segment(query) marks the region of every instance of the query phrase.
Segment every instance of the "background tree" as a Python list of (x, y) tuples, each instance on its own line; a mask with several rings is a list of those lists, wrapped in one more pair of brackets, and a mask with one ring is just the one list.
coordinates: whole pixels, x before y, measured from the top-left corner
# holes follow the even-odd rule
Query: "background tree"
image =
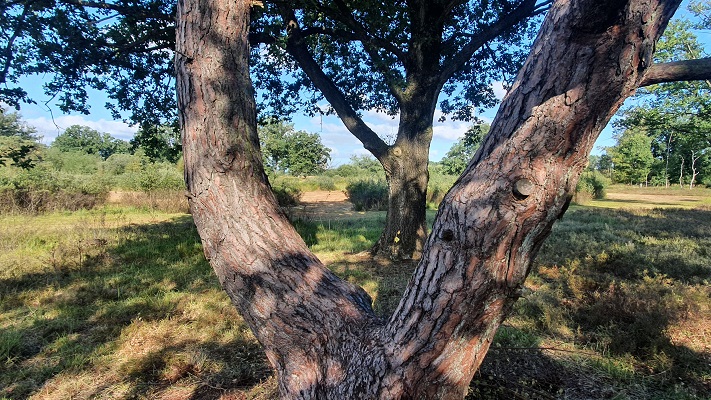
[[(323, 112), (337, 114), (347, 128), (383, 166), (389, 187), (388, 213), (383, 233), (373, 250), (390, 258), (419, 258), (427, 229), (425, 217), (429, 154), (434, 113), (438, 106), (445, 114), (455, 119), (470, 120), (477, 108), (493, 106), (496, 102), (491, 85), (493, 81), (507, 81), (517, 69), (525, 54), (522, 43), (531, 39), (535, 22), (532, 18), (545, 12), (551, 1), (524, 0), (432, 2), (397, 2), (385, 4), (371, 1), (339, 2), (264, 2), (264, 7), (253, 10), (250, 40), (256, 46), (253, 55), (255, 83), (263, 97), (260, 106), (270, 112), (281, 116), (301, 109), (312, 115)], [(365, 124), (360, 115), (364, 110), (375, 110), (400, 117), (398, 131), (392, 143), (385, 140)], [(329, 101), (324, 111), (323, 100)]]
[(464, 133), (466, 134), (455, 143), (441, 161), (443, 173), (453, 175), (460, 175), (465, 169), (479, 147), (491, 127), (487, 124), (480, 124), (472, 127)]
[(395, 312), (385, 321), (374, 313), (367, 293), (334, 275), (312, 254), (278, 207), (263, 171), (256, 124), (257, 116), (248, 70), (248, 29), (251, 2), (240, 0), (183, 0), (178, 4), (176, 64), (179, 106), (190, 208), (206, 254), (222, 285), (266, 351), (266, 356), (277, 372), (279, 391), (283, 398), (462, 398), (496, 331), (518, 297), (532, 261), (555, 221), (563, 215), (597, 136), (620, 106), (640, 86), (654, 82), (711, 76), (711, 68), (701, 72), (652, 63), (653, 46), (680, 2), (668, 0), (561, 0), (554, 3), (529, 56), (502, 105), (480, 150), (442, 203), (422, 256)]
[(182, 154), (182, 146), (180, 140), (180, 134), (177, 119), (171, 123), (158, 125), (143, 124), (130, 141), (132, 152), (142, 149), (144, 155), (154, 162), (166, 161), (170, 163), (174, 163), (178, 161)]
[(104, 160), (115, 153), (129, 153), (129, 142), (114, 138), (109, 133), (102, 133), (86, 126), (76, 125), (72, 125), (62, 133), (56, 137), (51, 146), (52, 147), (64, 152), (83, 152), (87, 154), (99, 155)]
[(318, 134), (295, 130), (293, 124), (288, 124), (282, 121), (273, 120), (259, 127), (260, 144), (266, 167), (270, 170), (297, 176), (303, 176), (316, 174), (325, 170), (330, 160), (330, 149), (323, 145)]
[(25, 169), (31, 169), (41, 159), (40, 155), (40, 151), (43, 147), (39, 142), (39, 138), (36, 134), (36, 129), (26, 124), (22, 119), (19, 113), (15, 112), (9, 112), (3, 108), (0, 108), (0, 166), (13, 165)]
[(622, 134), (617, 136), (617, 145), (609, 149), (611, 159), (615, 167), (614, 173), (616, 181), (632, 184), (647, 184), (649, 176), (654, 160), (651, 150), (651, 146), (652, 140), (645, 132), (636, 130), (626, 130)]

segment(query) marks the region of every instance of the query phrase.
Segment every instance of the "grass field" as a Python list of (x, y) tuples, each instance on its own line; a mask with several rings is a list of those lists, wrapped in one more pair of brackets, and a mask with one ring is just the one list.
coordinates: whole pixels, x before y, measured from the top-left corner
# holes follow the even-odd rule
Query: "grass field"
[[(0, 399), (212, 399), (275, 398), (275, 382), (259, 346), (228, 300), (206, 262), (190, 216), (114, 205), (91, 211), (30, 216), (0, 216)], [(506, 321), (472, 387), (470, 399), (710, 399), (711, 393), (711, 192), (703, 189), (686, 193), (612, 188), (609, 201), (573, 207), (558, 224), (539, 255), (514, 314)], [(340, 276), (363, 286), (374, 298), (376, 311), (385, 315), (393, 310), (414, 266), (372, 259), (364, 253), (378, 236), (384, 213), (365, 213), (331, 219), (323, 215), (294, 222), (307, 242)]]

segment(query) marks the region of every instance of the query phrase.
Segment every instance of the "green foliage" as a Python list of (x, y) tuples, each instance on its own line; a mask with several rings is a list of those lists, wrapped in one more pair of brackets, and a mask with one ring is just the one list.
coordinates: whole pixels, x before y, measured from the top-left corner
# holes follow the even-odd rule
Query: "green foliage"
[(488, 124), (475, 125), (468, 129), (464, 136), (458, 140), (441, 160), (441, 164), (443, 168), (443, 173), (451, 175), (460, 175), (464, 170), (472, 158), (483, 141), (484, 137), (488, 134), (490, 127)]
[(40, 139), (36, 134), (36, 129), (26, 124), (19, 113), (15, 112), (11, 112), (0, 106), (0, 137), (14, 137), (28, 141), (37, 141)]
[(176, 2), (163, 0), (146, 0), (134, 2), (87, 2), (75, 3), (47, 1), (0, 2), (0, 27), (4, 34), (0, 38), (0, 45), (4, 50), (0, 56), (0, 62), (4, 67), (0, 73), (0, 80), (3, 84), (0, 94), (0, 101), (15, 107), (31, 100), (19, 83), (20, 77), (40, 74), (48, 79), (43, 84), (46, 94), (53, 97), (62, 112), (75, 111), (89, 113), (87, 87), (104, 91), (111, 100), (109, 104), (117, 120), (119, 111), (129, 111), (134, 122), (156, 122), (174, 119), (176, 113), (172, 58), (175, 36), (173, 27)]
[(428, 180), (427, 197), (427, 204), (429, 209), (437, 209), (446, 194), (451, 189), (458, 176), (443, 173), (444, 168), (440, 163), (435, 163), (429, 165), (430, 179)]
[[(651, 171), (650, 181), (667, 186), (678, 179), (679, 184), (689, 183), (692, 187), (695, 182), (706, 180), (706, 176), (711, 175), (711, 88), (706, 81), (693, 81), (689, 82), (677, 82), (654, 85), (639, 92), (639, 104), (624, 111), (621, 119), (615, 123), (620, 130), (632, 129), (645, 132), (651, 139), (651, 150), (656, 161)], [(692, 29), (709, 22), (707, 18), (698, 23), (685, 20), (672, 21), (659, 42), (655, 54), (655, 62), (679, 61), (704, 57), (704, 48)], [(708, 11), (708, 5), (692, 4), (690, 9), (699, 16)]]
[(647, 184), (649, 176), (654, 159), (651, 149), (652, 139), (642, 131), (634, 130), (626, 130), (622, 134), (617, 136), (617, 145), (609, 149), (610, 155), (615, 168), (614, 173), (615, 180), (618, 182), (624, 182), (632, 184)]
[(296, 176), (303, 176), (316, 174), (325, 170), (330, 159), (330, 150), (322, 145), (319, 135), (294, 130), (293, 124), (287, 124), (281, 121), (271, 121), (259, 127), (260, 144), (266, 167), (271, 170)]
[(387, 210), (388, 204), (388, 189), (387, 185), (384, 181), (376, 180), (358, 180), (347, 185), (346, 190), (349, 201), (353, 204), (356, 211), (364, 211)]
[(606, 190), (610, 183), (609, 179), (601, 173), (597, 171), (587, 171), (582, 174), (576, 187), (576, 197), (575, 201), (578, 203), (583, 203), (588, 199), (593, 199), (598, 200), (605, 199), (606, 195)]
[(112, 155), (101, 164), (103, 172), (109, 175), (118, 176), (128, 173), (135, 173), (141, 171), (143, 159), (140, 155), (135, 155), (118, 153)]
[(176, 169), (174, 165), (166, 163), (146, 163), (140, 171), (133, 175), (133, 181), (134, 189), (149, 193), (159, 190), (173, 190), (184, 189), (185, 185), (182, 174)]
[(47, 164), (57, 171), (61, 171), (72, 174), (93, 174), (99, 171), (101, 163), (101, 157), (96, 154), (91, 154), (81, 151), (61, 151), (56, 147), (51, 147), (45, 152), (44, 159)]
[(280, 184), (271, 188), (277, 200), (278, 204), (282, 207), (291, 207), (295, 206), (299, 204), (302, 192), (299, 188), (294, 185), (287, 184), (285, 181)]
[[(473, 109), (493, 106), (497, 102), (490, 83), (515, 74), (527, 53), (522, 45), (533, 38), (537, 25), (534, 16), (546, 6), (535, 7), (518, 22), (504, 27), (499, 35), (489, 40), (486, 46), (469, 48), (470, 40), (480, 40), (488, 27), (502, 19), (520, 3), (477, 1), (461, 2), (442, 15), (432, 15), (442, 8), (421, 6), (431, 12), (428, 17), (443, 24), (427, 24), (427, 30), (418, 32), (417, 6), (406, 2), (387, 3), (367, 1), (345, 3), (343, 8), (331, 3), (318, 5), (307, 2), (294, 5), (296, 22), (303, 32), (319, 32), (306, 34), (302, 41), (306, 51), (315, 56), (317, 63), (352, 109), (358, 111), (375, 109), (395, 116), (400, 106), (393, 89), (404, 90), (418, 71), (418, 63), (410, 62), (421, 47), (411, 46), (416, 37), (428, 37), (423, 41), (431, 51), (420, 55), (426, 65), (436, 65), (431, 74), (447, 69), (442, 64), (457, 65), (443, 88), (439, 108), (445, 113), (461, 120), (471, 119)], [(252, 66), (253, 80), (262, 97), (263, 112), (268, 115), (288, 115), (300, 110), (313, 115), (323, 112), (319, 107), (325, 97), (300, 68), (293, 54), (303, 51), (289, 45), (288, 33), (278, 4), (264, 3), (264, 8), (255, 9), (250, 30), (257, 40), (266, 37), (270, 39), (253, 47)], [(357, 27), (344, 22), (353, 16), (359, 16)], [(359, 41), (362, 34), (379, 40)], [(457, 55), (466, 61), (459, 65)], [(437, 77), (427, 76), (435, 81)]]
[(108, 184), (101, 175), (71, 175), (40, 166), (29, 170), (8, 167), (0, 170), (0, 212), (8, 213), (36, 213), (59, 210), (74, 210), (92, 208), (96, 205), (102, 203), (109, 189)]
[(45, 147), (39, 143), (39, 137), (37, 137), (35, 128), (28, 126), (17, 112), (9, 112), (0, 106), (0, 166), (13, 165), (25, 169), (33, 168), (41, 158), (40, 152)]
[(360, 178), (367, 177), (370, 179), (376, 179), (385, 180), (385, 175), (383, 169), (379, 162), (371, 156), (367, 155), (352, 155), (349, 163), (341, 165), (334, 169), (328, 171), (325, 173), (347, 178)]
[(32, 169), (41, 159), (41, 154), (44, 146), (33, 140), (28, 140), (15, 136), (5, 137), (7, 136), (0, 136), (0, 167), (8, 165), (13, 165), (25, 169)]
[(89, 127), (77, 125), (73, 125), (68, 128), (54, 140), (51, 146), (62, 152), (83, 152), (87, 154), (96, 155), (100, 156), (104, 160), (116, 153), (129, 153), (129, 144), (122, 140), (114, 138), (107, 133), (101, 133)]
[(182, 148), (179, 128), (177, 120), (170, 124), (154, 125), (143, 124), (136, 133), (131, 141), (131, 146), (134, 151), (140, 149), (150, 161), (155, 162), (165, 161), (172, 163), (176, 163), (182, 154)]

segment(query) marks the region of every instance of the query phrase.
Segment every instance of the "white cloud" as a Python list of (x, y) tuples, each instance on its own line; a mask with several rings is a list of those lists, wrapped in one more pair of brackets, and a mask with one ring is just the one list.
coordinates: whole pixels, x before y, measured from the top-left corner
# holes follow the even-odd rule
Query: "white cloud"
[(503, 82), (499, 81), (495, 81), (490, 85), (493, 91), (495, 96), (498, 100), (502, 100), (507, 93), (507, 91), (504, 87)]
[(39, 135), (43, 136), (43, 142), (49, 144), (60, 134), (67, 128), (73, 125), (80, 125), (87, 126), (100, 132), (110, 133), (113, 137), (126, 140), (132, 139), (138, 127), (133, 127), (123, 122), (103, 119), (95, 120), (90, 120), (83, 116), (79, 115), (67, 115), (52, 119), (45, 117), (41, 117), (26, 119), (27, 124), (35, 127)]

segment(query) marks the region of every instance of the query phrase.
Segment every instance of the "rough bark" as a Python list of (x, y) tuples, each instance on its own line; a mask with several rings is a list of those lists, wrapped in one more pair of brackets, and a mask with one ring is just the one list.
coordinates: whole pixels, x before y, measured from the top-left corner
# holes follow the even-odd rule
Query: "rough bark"
[(253, 97), (247, 69), (248, 0), (180, 0), (178, 10), (177, 62), (178, 92), (190, 205), (208, 259), (230, 297), (256, 335), (278, 375), (280, 394), (287, 399), (389, 399), (462, 398), (496, 331), (517, 298), (532, 261), (556, 219), (563, 215), (596, 137), (626, 97), (638, 87), (651, 61), (653, 45), (681, 0), (558, 0), (550, 11), (526, 63), (500, 109), (489, 135), (465, 172), (445, 198), (419, 264), (396, 311), (387, 322), (375, 317), (368, 297), (362, 290), (338, 279), (317, 260), (278, 209), (262, 169), (257, 138)]
[(706, 80), (711, 73), (711, 58), (701, 58), (703, 59), (688, 60), (657, 64), (648, 69), (643, 80), (640, 84), (640, 87), (647, 86), (660, 83), (695, 80)]

